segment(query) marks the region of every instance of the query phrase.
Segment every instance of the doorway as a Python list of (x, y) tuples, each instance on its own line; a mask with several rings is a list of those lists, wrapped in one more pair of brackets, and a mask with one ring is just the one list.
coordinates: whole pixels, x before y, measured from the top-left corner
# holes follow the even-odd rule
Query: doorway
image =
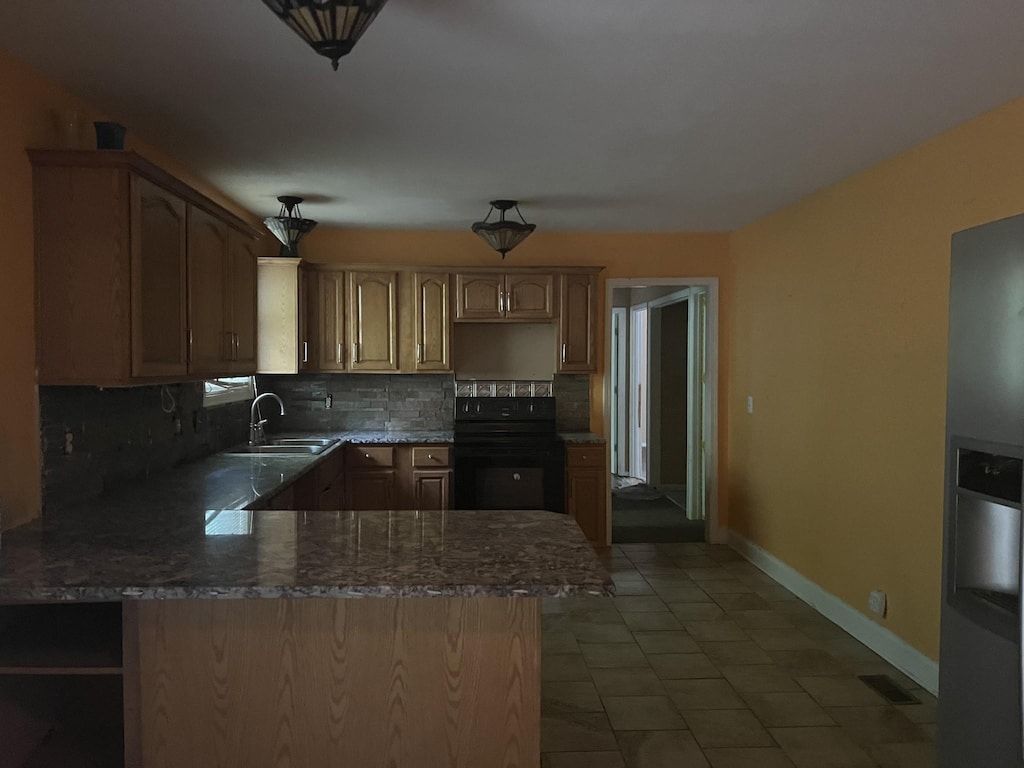
[(610, 520), (612, 541), (719, 541), (715, 487), (716, 468), (715, 443), (717, 368), (717, 279), (653, 279), (612, 279), (607, 282), (607, 359), (605, 414), (606, 434), (610, 435)]

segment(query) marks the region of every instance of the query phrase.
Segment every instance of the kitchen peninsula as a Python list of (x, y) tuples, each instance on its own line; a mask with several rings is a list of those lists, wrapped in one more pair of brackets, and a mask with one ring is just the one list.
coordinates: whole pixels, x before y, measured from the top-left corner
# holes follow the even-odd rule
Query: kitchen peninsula
[[(0, 705), (46, 725), (37, 729), (59, 741), (62, 727), (77, 738), (75, 719), (95, 706), (88, 693), (102, 694), (109, 707), (110, 677), (119, 677), (123, 719), (108, 731), (123, 742), (127, 766), (539, 766), (540, 672), (540, 597), (610, 593), (611, 581), (572, 518), (547, 512), (404, 511), (376, 512), (209, 510), (202, 505), (203, 492), (194, 478), (167, 504), (155, 484), (148, 504), (144, 486), (76, 510), (57, 513), (3, 534), (0, 544)], [(215, 458), (205, 465), (207, 474), (225, 478), (233, 464), (260, 467), (260, 476), (295, 474), (302, 459)], [(43, 715), (26, 681), (68, 678), (71, 703)]]

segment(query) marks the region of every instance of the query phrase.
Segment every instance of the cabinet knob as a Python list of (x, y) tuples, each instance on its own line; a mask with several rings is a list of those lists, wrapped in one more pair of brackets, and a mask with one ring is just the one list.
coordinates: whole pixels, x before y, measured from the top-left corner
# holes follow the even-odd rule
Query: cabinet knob
[(371, 457), (369, 453), (365, 453), (367, 454), (364, 454), (365, 458), (370, 459)]
[(429, 461), (434, 459), (433, 455), (428, 453), (427, 457)]

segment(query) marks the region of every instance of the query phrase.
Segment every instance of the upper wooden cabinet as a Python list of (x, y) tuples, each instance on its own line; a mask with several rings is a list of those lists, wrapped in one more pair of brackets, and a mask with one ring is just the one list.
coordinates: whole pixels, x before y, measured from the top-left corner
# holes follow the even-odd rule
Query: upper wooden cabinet
[[(256, 234), (243, 221), (133, 152), (28, 150), (33, 167), (35, 230), (38, 383), (121, 386), (240, 372), (246, 354), (251, 366), (255, 343), (255, 297), (252, 276), (255, 265), (243, 255), (249, 245), (233, 243), (231, 233), (249, 243)], [(248, 280), (248, 303), (238, 301), (229, 283), (244, 262), (243, 279)], [(189, 357), (189, 330), (193, 339), (193, 363)]]
[(305, 287), (306, 275), (297, 259), (288, 257), (262, 257), (257, 260), (258, 330), (257, 373), (295, 373), (299, 371), (304, 350), (308, 359), (309, 354), (305, 306), (301, 292)]
[(356, 371), (392, 372), (399, 370), (398, 357), (398, 307), (397, 302), (398, 272), (348, 272), (348, 336), (351, 350), (350, 369)]
[[(76, 275), (89, 269), (89, 255), (96, 259), (94, 276), (109, 280), (111, 284), (105, 293), (75, 295), (75, 283), (65, 284), (54, 270), (62, 267), (49, 240), (57, 227), (43, 232), (37, 221), (36, 247), (37, 263), (37, 300), (40, 383), (70, 381), (82, 383), (107, 375), (78, 357), (80, 339), (74, 339), (82, 324), (112, 331), (109, 337), (102, 333), (85, 341), (104, 359), (109, 354), (114, 357), (110, 371), (120, 380), (135, 377), (172, 377), (186, 374), (188, 365), (186, 257), (188, 236), (186, 204), (180, 197), (136, 174), (128, 177), (131, 190), (130, 219), (127, 235), (131, 250), (129, 295), (123, 295), (123, 266), (116, 252), (105, 249), (122, 247), (122, 241), (99, 243), (74, 228), (81, 200), (70, 201), (67, 209), (60, 211), (46, 182), (65, 175), (72, 188), (91, 188), (103, 173), (98, 169), (63, 169), (66, 174), (36, 168), (37, 209), (46, 205), (44, 216), (55, 218), (72, 239), (68, 244), (69, 265)], [(50, 291), (60, 289), (67, 301), (68, 314), (63, 316)], [(127, 329), (119, 322), (125, 299), (132, 309)], [(126, 337), (130, 337), (130, 351), (123, 348)], [(130, 365), (125, 365), (125, 351), (130, 355)], [(121, 218), (114, 209), (112, 219)], [(53, 338), (55, 329), (61, 338)], [(118, 200), (112, 208), (121, 207)]]
[(594, 331), (596, 282), (596, 275), (592, 273), (563, 273), (559, 279), (559, 328), (558, 373), (591, 373), (596, 371), (596, 335)]
[(317, 370), (326, 371), (346, 371), (345, 316), (345, 296), (344, 273), (339, 271), (323, 271), (310, 274), (308, 279), (316, 281), (316, 312), (307, 317), (307, 322), (315, 327), (314, 334), (316, 338), (316, 356), (312, 366)]
[(225, 302), (230, 311), (230, 330), (233, 334), (234, 349), (230, 368), (231, 372), (240, 375), (256, 372), (258, 331), (257, 312), (257, 260), (255, 239), (233, 228), (228, 229), (228, 296)]
[(415, 293), (415, 357), (414, 370), (418, 372), (451, 371), (452, 367), (450, 350), (451, 340), (451, 321), (449, 287), (451, 277), (446, 273), (414, 273), (413, 278)]
[(461, 273), (456, 276), (456, 321), (539, 321), (552, 320), (555, 315), (554, 290), (554, 275), (529, 272), (507, 274), (489, 272), (485, 273)]

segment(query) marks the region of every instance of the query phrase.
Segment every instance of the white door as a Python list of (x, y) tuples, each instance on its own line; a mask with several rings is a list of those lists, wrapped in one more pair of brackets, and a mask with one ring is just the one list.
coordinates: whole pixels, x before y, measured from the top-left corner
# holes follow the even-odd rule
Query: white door
[(649, 354), (648, 311), (647, 304), (631, 307), (630, 379), (629, 414), (631, 424), (630, 439), (630, 457), (629, 476), (647, 482), (647, 464), (649, 412), (649, 388), (648, 384)]

